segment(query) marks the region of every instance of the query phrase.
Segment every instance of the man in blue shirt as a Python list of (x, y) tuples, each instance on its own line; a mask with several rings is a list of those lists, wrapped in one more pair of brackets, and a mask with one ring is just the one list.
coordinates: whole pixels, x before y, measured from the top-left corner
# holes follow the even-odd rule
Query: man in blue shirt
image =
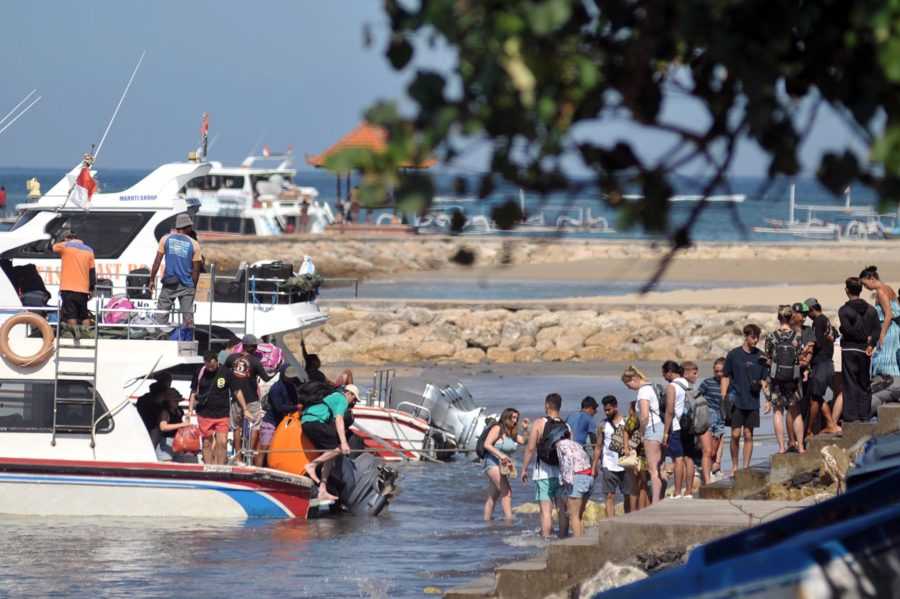
[(726, 430), (726, 426), (730, 426), (730, 415), (726, 418), (722, 413), (721, 380), (724, 374), (725, 358), (721, 357), (715, 361), (713, 369), (713, 376), (703, 380), (698, 388), (698, 395), (703, 396), (706, 400), (709, 409), (710, 429), (701, 436), (701, 444), (704, 437), (708, 436), (709, 440), (703, 444), (702, 470), (704, 483), (708, 484), (711, 480), (711, 475), (720, 470), (723, 447), (722, 440)]
[(151, 288), (155, 285), (156, 277), (163, 259), (165, 264), (157, 306), (157, 320), (161, 325), (169, 321), (169, 311), (177, 299), (182, 317), (182, 327), (193, 328), (193, 307), (196, 287), (201, 270), (202, 260), (199, 243), (191, 237), (192, 221), (189, 214), (181, 213), (176, 216), (175, 231), (162, 237), (151, 270), (149, 281)]
[(599, 405), (593, 397), (587, 396), (581, 401), (581, 410), (569, 416), (566, 421), (572, 432), (572, 439), (577, 443), (582, 445), (593, 444), (596, 425), (594, 418), (598, 410)]

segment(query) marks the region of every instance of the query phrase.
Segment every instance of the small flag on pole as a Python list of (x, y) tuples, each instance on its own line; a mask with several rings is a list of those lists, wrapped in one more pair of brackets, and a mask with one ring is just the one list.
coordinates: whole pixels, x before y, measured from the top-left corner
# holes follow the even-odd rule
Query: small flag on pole
[(91, 174), (89, 166), (84, 164), (73, 186), (68, 199), (77, 206), (86, 210), (89, 208), (92, 196), (96, 190), (97, 185)]
[(268, 145), (264, 145), (262, 151), (263, 157), (268, 158), (271, 154), (270, 147), (269, 149)]
[(202, 116), (200, 131), (201, 137), (202, 152), (204, 159), (207, 155), (208, 145), (209, 117), (208, 113), (204, 112)]

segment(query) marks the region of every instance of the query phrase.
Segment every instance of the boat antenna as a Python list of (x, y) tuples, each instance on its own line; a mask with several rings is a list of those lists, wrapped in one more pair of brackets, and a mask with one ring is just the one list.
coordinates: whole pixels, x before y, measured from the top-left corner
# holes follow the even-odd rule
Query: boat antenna
[[(33, 106), (43, 98), (39, 96), (33, 100), (0, 129), (0, 135), (11, 126)], [(2, 124), (22, 106), (31, 96), (35, 94), (37, 90), (34, 89), (0, 120), (0, 124)]]
[(103, 134), (96, 147), (96, 151), (93, 152), (93, 158), (95, 164), (97, 159), (113, 123), (114, 122), (121, 107), (146, 54), (146, 50), (144, 50), (141, 55), (133, 71), (121, 96), (109, 121)]

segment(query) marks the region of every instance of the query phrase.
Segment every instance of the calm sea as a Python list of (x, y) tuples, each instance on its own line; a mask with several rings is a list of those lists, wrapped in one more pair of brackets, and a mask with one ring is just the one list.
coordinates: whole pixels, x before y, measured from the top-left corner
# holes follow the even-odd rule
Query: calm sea
[[(765, 226), (768, 219), (788, 219), (788, 180), (778, 181), (760, 194), (764, 182), (758, 178), (734, 177), (729, 182), (732, 193), (745, 194), (748, 199), (740, 204), (712, 204), (697, 221), (694, 231), (695, 239), (705, 241), (723, 241), (746, 240), (755, 241), (794, 240), (789, 237), (770, 234), (752, 233), (753, 226)], [(617, 213), (601, 201), (598, 192), (589, 190), (576, 195), (553, 195), (543, 199), (536, 196), (526, 196), (526, 210), (531, 216), (543, 211), (546, 224), (553, 226), (559, 216), (578, 216), (589, 209), (592, 217), (605, 217), (611, 226), (621, 230)], [(510, 199), (519, 201), (518, 189), (501, 186), (483, 202), (471, 202), (471, 195), (454, 195), (454, 176), (437, 174), (435, 178), (442, 209), (457, 206), (469, 215), (491, 215), (491, 206)], [(63, 169), (26, 168), (0, 168), (0, 184), (7, 188), (10, 208), (25, 199), (25, 181), (36, 176), (45, 192), (64, 175)], [(845, 200), (833, 196), (812, 178), (796, 179), (798, 204), (841, 205)], [(122, 190), (134, 184), (150, 171), (142, 169), (132, 170), (109, 169), (98, 171), (98, 181), (102, 189), (107, 191)], [(335, 177), (321, 171), (300, 171), (295, 179), (298, 184), (317, 188), (322, 199), (334, 205), (336, 193)], [(873, 206), (878, 202), (871, 189), (855, 186), (852, 195), (853, 206)], [(671, 215), (670, 230), (686, 221), (694, 204), (685, 201), (674, 205)], [(602, 236), (612, 238), (652, 238), (638, 227)], [(677, 193), (698, 193), (698, 185), (689, 179), (677, 179)], [(848, 219), (828, 216), (830, 220), (846, 223)], [(805, 212), (798, 210), (796, 218), (805, 218)], [(477, 188), (473, 178), (469, 189)]]
[[(171, 517), (160, 520), (122, 519), (118, 520), (0, 517), (6, 549), (0, 562), (0, 597), (84, 596), (89, 597), (269, 597), (400, 598), (425, 596), (427, 586), (444, 590), (491, 571), (495, 565), (534, 555), (543, 548), (535, 515), (518, 516), (511, 525), (480, 521), (486, 483), (478, 465), (461, 460), (445, 464), (408, 464), (401, 466), (401, 493), (385, 514), (376, 519), (333, 518), (306, 522), (271, 522), (249, 523), (179, 519), (177, 503), (171, 506)], [(575, 410), (585, 395), (617, 394), (622, 402), (632, 396), (615, 377), (549, 376), (512, 377), (486, 373), (464, 381), (479, 403), (495, 413), (509, 406), (521, 408), (523, 416), (538, 417), (546, 393), (559, 392), (564, 398), (563, 415)], [(513, 505), (533, 500), (533, 486), (513, 482)], [(772, 451), (770, 444), (757, 450), (758, 461)], [(771, 433), (771, 419), (764, 417), (762, 433)]]

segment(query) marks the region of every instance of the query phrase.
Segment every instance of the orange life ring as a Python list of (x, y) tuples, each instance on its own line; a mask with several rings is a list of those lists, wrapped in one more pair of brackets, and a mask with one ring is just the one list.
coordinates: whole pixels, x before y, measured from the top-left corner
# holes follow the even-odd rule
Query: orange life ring
[[(43, 365), (53, 353), (55, 337), (52, 329), (46, 319), (39, 315), (31, 312), (17, 314), (6, 320), (0, 327), (0, 352), (6, 360), (16, 366), (22, 367), (39, 366)], [(22, 356), (10, 350), (9, 341), (10, 331), (15, 326), (21, 324), (30, 325), (39, 329), (43, 340), (42, 346), (38, 352), (30, 356)]]

